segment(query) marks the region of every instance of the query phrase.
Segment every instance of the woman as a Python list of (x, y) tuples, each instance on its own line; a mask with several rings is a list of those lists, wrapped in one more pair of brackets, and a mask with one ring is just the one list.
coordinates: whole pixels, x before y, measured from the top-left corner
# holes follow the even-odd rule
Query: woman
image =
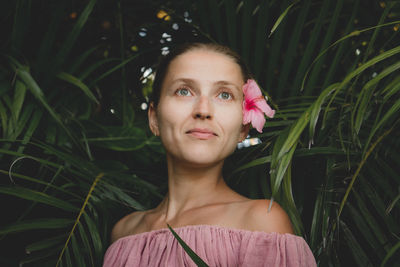
[[(181, 46), (173, 51), (160, 63), (153, 86), (154, 96), (148, 111), (150, 129), (155, 135), (159, 136), (166, 151), (168, 171), (168, 192), (163, 200), (155, 209), (135, 212), (121, 219), (114, 227), (112, 233), (112, 244), (105, 255), (104, 266), (196, 266), (166, 227), (167, 222), (180, 236), (209, 266), (315, 266), (315, 261), (309, 248), (302, 238), (294, 235), (290, 221), (284, 210), (275, 201), (268, 213), (269, 200), (251, 200), (235, 192), (227, 186), (222, 176), (223, 161), (235, 150), (237, 143), (245, 139), (249, 130), (249, 124), (243, 124), (243, 87), (250, 76), (240, 57), (228, 48), (214, 44), (193, 43)], [(253, 125), (259, 123), (260, 118), (251, 115), (247, 118), (253, 118)]]

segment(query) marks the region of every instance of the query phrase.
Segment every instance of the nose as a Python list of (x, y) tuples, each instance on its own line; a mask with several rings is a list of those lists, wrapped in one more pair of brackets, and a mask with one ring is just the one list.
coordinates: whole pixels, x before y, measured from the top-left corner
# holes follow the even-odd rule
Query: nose
[(200, 96), (193, 110), (193, 117), (196, 119), (211, 119), (213, 116), (212, 105), (209, 100), (207, 96)]

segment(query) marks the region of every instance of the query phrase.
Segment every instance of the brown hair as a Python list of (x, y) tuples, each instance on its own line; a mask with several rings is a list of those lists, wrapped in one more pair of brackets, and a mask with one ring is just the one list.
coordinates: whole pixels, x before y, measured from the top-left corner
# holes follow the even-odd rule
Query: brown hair
[(195, 50), (207, 50), (219, 53), (227, 56), (234, 60), (239, 66), (241, 70), (244, 82), (252, 78), (252, 76), (244, 62), (238, 54), (228, 47), (219, 44), (213, 43), (196, 43), (186, 43), (178, 46), (160, 60), (155, 76), (153, 84), (153, 91), (150, 100), (157, 106), (160, 96), (162, 86), (170, 64), (174, 59), (183, 54), (190, 51)]

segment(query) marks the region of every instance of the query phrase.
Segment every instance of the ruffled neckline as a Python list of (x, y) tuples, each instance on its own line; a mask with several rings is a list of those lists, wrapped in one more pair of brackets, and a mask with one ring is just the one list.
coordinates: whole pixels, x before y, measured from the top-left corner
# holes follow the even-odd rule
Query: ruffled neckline
[[(303, 237), (288, 233), (266, 232), (255, 230), (251, 230), (235, 228), (225, 227), (226, 226), (212, 225), (200, 224), (198, 225), (188, 225), (172, 228), (176, 233), (186, 230), (212, 229), (231, 233), (242, 234), (258, 234), (262, 235), (263, 234), (267, 236), (274, 236), (278, 235), (291, 236), (301, 238)], [(161, 229), (150, 230), (152, 231), (143, 232), (135, 234), (132, 234), (119, 238), (111, 244), (113, 245), (118, 242), (128, 239), (142, 238), (148, 235), (157, 235), (163, 233), (172, 233), (169, 228), (159, 228)]]

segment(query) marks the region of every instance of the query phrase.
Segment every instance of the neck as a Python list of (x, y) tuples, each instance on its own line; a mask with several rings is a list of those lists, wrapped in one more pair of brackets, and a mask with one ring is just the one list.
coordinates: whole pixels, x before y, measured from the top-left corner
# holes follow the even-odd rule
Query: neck
[(212, 202), (218, 201), (219, 197), (230, 190), (223, 179), (222, 172), (223, 162), (220, 162), (213, 165), (201, 166), (195, 166), (187, 164), (178, 163), (173, 158), (168, 158), (168, 185), (169, 189), (167, 194), (161, 203), (158, 208), (162, 213), (165, 221), (167, 222), (179, 217), (179, 215), (191, 209), (209, 204)]

